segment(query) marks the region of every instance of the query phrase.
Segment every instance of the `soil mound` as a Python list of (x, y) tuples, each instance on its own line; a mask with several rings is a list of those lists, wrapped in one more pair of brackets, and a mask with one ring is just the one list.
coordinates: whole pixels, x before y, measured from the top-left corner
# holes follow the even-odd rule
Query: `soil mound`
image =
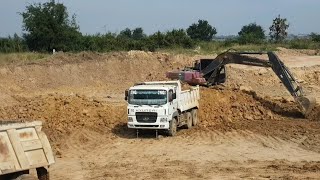
[[(222, 90), (203, 88), (201, 90), (200, 110), (199, 114), (201, 123), (200, 122), (197, 130), (204, 131), (218, 131), (222, 132), (241, 131), (248, 131), (262, 135), (275, 137), (288, 140), (305, 138), (301, 143), (300, 141), (302, 147), (320, 152), (319, 143), (320, 145), (320, 132), (319, 109), (317, 106), (308, 119), (305, 119), (294, 102), (290, 102), (284, 99), (280, 100), (276, 100), (258, 97), (254, 92), (245, 92), (238, 90), (230, 90), (226, 89)], [(189, 134), (194, 132), (190, 131), (185, 133)]]
[(0, 109), (0, 119), (8, 119), (12, 120), (16, 119), (20, 121), (23, 120), (27, 121), (36, 120), (40, 120), (44, 122), (44, 130), (52, 143), (53, 141), (55, 145), (59, 144), (70, 134), (81, 129), (87, 129), (107, 135), (112, 136), (111, 129), (120, 122), (126, 119), (125, 106), (117, 104), (107, 104), (96, 99), (90, 99), (86, 97), (78, 95), (65, 96), (57, 94), (49, 94), (51, 95), (40, 96), (29, 99), (20, 97), (16, 97), (20, 104), (14, 106), (6, 107)]

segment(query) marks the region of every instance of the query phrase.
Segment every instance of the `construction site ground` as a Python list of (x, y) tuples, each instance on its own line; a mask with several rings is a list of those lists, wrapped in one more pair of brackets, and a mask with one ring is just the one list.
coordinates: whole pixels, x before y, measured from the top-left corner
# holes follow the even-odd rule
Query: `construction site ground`
[[(228, 79), (225, 84), (209, 88), (201, 87), (200, 114), (200, 124), (192, 129), (181, 129), (175, 137), (167, 137), (163, 131), (156, 140), (154, 131), (147, 131), (140, 133), (140, 138), (136, 138), (135, 132), (126, 128), (127, 115), (124, 91), (136, 82), (158, 80), (165, 80), (165, 72), (180, 67), (191, 66), (193, 61), (203, 56), (178, 55), (132, 51), (103, 54), (86, 52), (74, 54), (58, 53), (36, 63), (15, 63), (0, 66), (0, 118), (4, 120), (12, 119), (41, 120), (45, 123), (44, 129), (53, 147), (57, 163), (50, 168), (51, 178), (55, 180), (128, 179), (320, 179), (320, 108), (319, 103), (306, 120), (293, 100), (271, 69), (234, 65), (227, 65)], [(301, 84), (307, 94), (314, 96), (320, 103), (320, 58), (315, 51), (303, 51), (280, 49), (277, 53)]]

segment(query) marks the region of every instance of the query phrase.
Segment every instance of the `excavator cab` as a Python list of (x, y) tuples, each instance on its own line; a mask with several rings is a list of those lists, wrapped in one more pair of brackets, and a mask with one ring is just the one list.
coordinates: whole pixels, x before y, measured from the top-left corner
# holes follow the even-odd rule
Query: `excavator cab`
[[(221, 66), (220, 67), (218, 62), (213, 62), (212, 59), (202, 59), (195, 61), (194, 66), (192, 69), (196, 71), (199, 71), (202, 75), (202, 70), (206, 69), (210, 64), (215, 63), (216, 63), (214, 66), (218, 67), (216, 74), (215, 76), (214, 74), (214, 79), (213, 83), (209, 83), (207, 84), (208, 86), (213, 85), (217, 85), (223, 83), (225, 83), (226, 79), (226, 69), (224, 65)], [(214, 73), (212, 70), (212, 72), (205, 75), (203, 77), (206, 79), (210, 78), (213, 74)]]

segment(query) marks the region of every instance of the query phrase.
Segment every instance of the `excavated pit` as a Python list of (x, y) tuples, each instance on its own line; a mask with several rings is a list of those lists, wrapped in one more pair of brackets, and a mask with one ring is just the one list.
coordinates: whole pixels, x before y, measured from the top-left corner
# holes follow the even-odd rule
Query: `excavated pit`
[[(161, 53), (130, 52), (103, 54), (84, 52), (77, 54), (57, 54), (35, 64), (12, 64), (0, 67), (0, 119), (21, 121), (40, 120), (44, 122), (44, 130), (48, 136), (58, 161), (51, 171), (54, 179), (87, 179), (112, 178), (116, 177), (134, 179), (143, 178), (176, 177), (182, 179), (192, 179), (230, 177), (230, 171), (234, 177), (257, 178), (266, 177), (260, 175), (271, 174), (268, 179), (301, 179), (301, 177), (319, 177), (319, 164), (318, 159), (320, 151), (320, 105), (316, 106), (307, 119), (303, 117), (297, 106), (272, 71), (262, 68), (258, 69), (234, 66), (228, 68), (228, 80), (224, 86), (209, 88), (201, 87), (200, 113), (199, 111), (200, 122), (198, 126), (191, 129), (181, 129), (175, 137), (156, 140), (148, 138), (135, 139), (135, 133), (126, 127), (126, 103), (123, 98), (124, 90), (138, 81), (164, 80), (165, 72), (179, 67), (190, 66), (193, 60), (200, 58), (181, 55), (170, 55)], [(302, 84), (307, 93), (320, 99), (319, 74), (319, 66), (293, 68), (293, 72)], [(180, 171), (187, 166), (188, 172)]]
[[(123, 100), (123, 91), (135, 82), (149, 80), (163, 80), (165, 71), (186, 65), (190, 65), (196, 57), (189, 57), (182, 55), (172, 55), (161, 53), (132, 52), (120, 53), (101, 54), (86, 52), (75, 54), (59, 54), (51, 56), (39, 63), (12, 65), (0, 68), (0, 80), (2, 93), (0, 97), (4, 102), (8, 101), (13, 102), (1, 104), (0, 119), (14, 119), (41, 120), (45, 121), (44, 128), (53, 144), (60, 144), (61, 140), (76, 130), (83, 128), (91, 129), (94, 131), (112, 136), (120, 136), (125, 137), (133, 135), (126, 130), (126, 104)], [(309, 115), (308, 120), (304, 118), (294, 102), (288, 98), (288, 94), (270, 69), (246, 69), (242, 66), (238, 67), (230, 66), (228, 70), (228, 80), (224, 88), (201, 88), (200, 113), (199, 112), (201, 122), (197, 130), (217, 130), (221, 131), (242, 130), (248, 129), (258, 133), (269, 135), (290, 136), (300, 129), (307, 129), (320, 121), (320, 109), (318, 104)], [(319, 85), (319, 65), (308, 68), (295, 68), (295, 73), (298, 78), (304, 78), (307, 85)], [(275, 92), (286, 98), (276, 100), (272, 97), (268, 97)], [(256, 91), (248, 90), (240, 91), (242, 86), (248, 86)], [(317, 92), (317, 86), (313, 92)], [(284, 130), (283, 126), (289, 128)]]

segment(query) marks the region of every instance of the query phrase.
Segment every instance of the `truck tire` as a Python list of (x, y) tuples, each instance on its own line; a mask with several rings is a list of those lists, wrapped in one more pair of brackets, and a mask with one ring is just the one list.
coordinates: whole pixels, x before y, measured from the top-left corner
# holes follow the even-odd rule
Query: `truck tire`
[(169, 126), (168, 135), (171, 136), (175, 136), (177, 131), (177, 120), (178, 119), (174, 118), (170, 121)]
[(193, 122), (191, 113), (190, 112), (186, 112), (186, 119), (187, 123), (186, 121), (187, 124), (186, 125), (187, 129), (191, 129), (192, 127)]
[(198, 110), (197, 109), (193, 109), (191, 112), (192, 118), (192, 122), (193, 126), (196, 126), (198, 123)]
[(49, 174), (46, 168), (42, 167), (36, 169), (37, 171), (37, 175), (39, 180), (49, 180)]

